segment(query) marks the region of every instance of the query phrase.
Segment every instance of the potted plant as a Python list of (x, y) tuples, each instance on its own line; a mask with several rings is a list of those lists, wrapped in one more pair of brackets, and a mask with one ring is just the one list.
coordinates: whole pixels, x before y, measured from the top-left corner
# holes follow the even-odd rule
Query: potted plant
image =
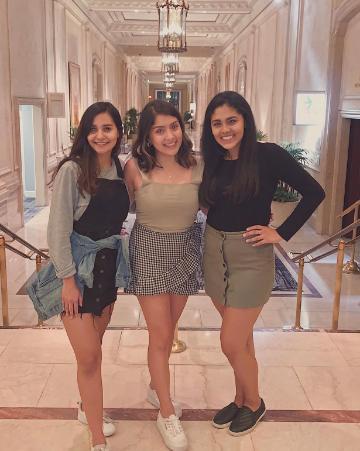
[(128, 141), (132, 140), (134, 135), (136, 134), (137, 128), (137, 119), (138, 113), (136, 109), (135, 108), (131, 108), (126, 112), (124, 120), (124, 129), (125, 137), (126, 135)]
[[(272, 214), (271, 226), (276, 227), (280, 226), (293, 211), (297, 205), (300, 199), (300, 194), (290, 186), (284, 182), (280, 181), (274, 194), (271, 208)], [(304, 148), (301, 147), (300, 143), (293, 143), (289, 142), (280, 144), (298, 163), (304, 166), (307, 160), (306, 156), (307, 152)]]
[(70, 126), (69, 137), (70, 137), (70, 141), (73, 142), (78, 129), (78, 127)]
[(257, 129), (256, 134), (257, 141), (261, 141), (259, 142), (265, 141), (267, 140), (267, 136), (262, 130), (258, 130)]

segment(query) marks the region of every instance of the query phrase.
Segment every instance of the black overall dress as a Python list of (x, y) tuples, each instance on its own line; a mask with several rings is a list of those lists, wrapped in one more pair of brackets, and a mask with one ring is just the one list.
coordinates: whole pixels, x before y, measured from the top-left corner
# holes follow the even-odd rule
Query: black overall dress
[[(123, 171), (117, 156), (114, 159), (119, 179), (111, 180), (102, 178), (98, 178), (97, 191), (91, 198), (88, 206), (80, 218), (73, 223), (73, 230), (81, 235), (87, 236), (95, 241), (115, 235), (120, 234), (123, 223), (128, 214), (129, 206), (129, 198), (126, 186), (123, 180)], [(101, 316), (103, 309), (114, 302), (117, 296), (117, 288), (115, 285), (117, 249), (102, 249), (96, 255), (93, 273), (93, 288), (89, 288), (85, 286), (83, 296), (83, 306), (79, 308), (79, 313), (90, 313), (97, 316)]]

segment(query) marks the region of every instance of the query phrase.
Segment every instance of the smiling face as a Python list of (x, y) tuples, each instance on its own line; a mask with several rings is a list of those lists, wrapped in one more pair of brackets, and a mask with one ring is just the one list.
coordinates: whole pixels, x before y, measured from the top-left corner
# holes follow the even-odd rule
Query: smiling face
[(228, 151), (235, 154), (239, 152), (241, 143), (244, 133), (244, 129), (245, 125), (243, 116), (230, 106), (225, 104), (215, 109), (211, 117), (211, 129), (216, 142)]
[(178, 152), (181, 146), (183, 136), (180, 124), (177, 118), (173, 116), (158, 114), (156, 117), (155, 122), (150, 131), (149, 139), (156, 152), (164, 156), (175, 156)]
[(89, 144), (92, 148), (99, 156), (110, 155), (116, 144), (119, 137), (119, 132), (110, 114), (106, 112), (99, 114), (95, 116), (94, 120), (87, 138)]

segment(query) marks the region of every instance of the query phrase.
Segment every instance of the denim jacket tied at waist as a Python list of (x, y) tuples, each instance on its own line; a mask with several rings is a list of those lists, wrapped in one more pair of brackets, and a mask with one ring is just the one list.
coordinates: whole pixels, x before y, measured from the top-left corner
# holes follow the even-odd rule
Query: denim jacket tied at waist
[[(104, 248), (111, 249), (117, 249), (117, 269), (115, 281), (115, 287), (127, 287), (130, 279), (130, 271), (128, 251), (128, 236), (114, 235), (110, 237), (96, 241), (94, 241), (88, 237), (72, 232), (70, 238), (72, 253), (77, 272), (75, 276), (76, 281), (82, 294), (85, 286), (92, 288), (93, 284), (93, 270), (97, 252)], [(27, 290), (37, 312), (40, 320), (44, 321), (62, 312), (63, 308), (61, 298), (63, 281), (56, 276), (54, 265), (50, 262), (31, 277), (27, 285)]]

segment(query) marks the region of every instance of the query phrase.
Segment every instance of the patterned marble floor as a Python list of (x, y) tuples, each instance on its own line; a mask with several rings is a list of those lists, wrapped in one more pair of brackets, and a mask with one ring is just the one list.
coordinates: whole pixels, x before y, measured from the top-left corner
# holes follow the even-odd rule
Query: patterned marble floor
[[(260, 389), (269, 410), (264, 420), (251, 435), (238, 439), (231, 437), (224, 431), (215, 431), (208, 421), (215, 410), (232, 400), (234, 390), (233, 377), (219, 346), (219, 331), (187, 331), (180, 334), (189, 347), (184, 353), (171, 356), (171, 391), (185, 409), (184, 424), (191, 443), (190, 450), (199, 451), (205, 447), (211, 450), (252, 450), (267, 451), (288, 449), (305, 450), (356, 450), (360, 439), (360, 335), (356, 333), (337, 333), (315, 332), (299, 333), (276, 331), (271, 332), (259, 331), (254, 334), (260, 369)], [(75, 421), (75, 406), (79, 397), (76, 382), (76, 369), (72, 351), (63, 330), (29, 329), (17, 330), (0, 330), (0, 432), (2, 449), (31, 450), (87, 450), (89, 446), (88, 431)], [(147, 332), (143, 330), (110, 331), (105, 334), (103, 372), (105, 405), (117, 420), (119, 433), (110, 440), (114, 450), (164, 450), (152, 420), (156, 413), (144, 399), (149, 378), (146, 364)]]

